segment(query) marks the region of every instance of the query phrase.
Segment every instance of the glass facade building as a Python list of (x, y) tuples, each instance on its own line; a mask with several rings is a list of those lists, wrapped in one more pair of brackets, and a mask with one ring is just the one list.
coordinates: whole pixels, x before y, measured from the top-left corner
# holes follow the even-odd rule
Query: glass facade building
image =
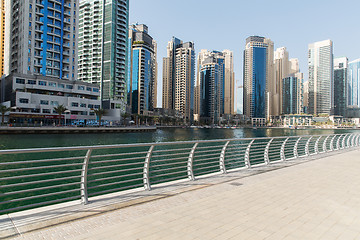
[(302, 87), (302, 80), (297, 77), (293, 75), (288, 77), (287, 77), (282, 80), (282, 115), (289, 114), (301, 114), (303, 110), (302, 103), (303, 90)]
[(127, 86), (128, 94), (128, 105), (130, 108), (132, 113), (141, 114), (147, 114), (147, 111), (153, 111), (157, 103), (157, 63), (156, 59), (157, 45), (153, 38), (149, 35), (147, 26), (142, 24), (140, 25), (136, 24), (130, 26), (129, 33), (129, 50), (128, 65), (130, 70), (127, 81), (128, 87)]
[(273, 42), (269, 39), (262, 37), (252, 36), (246, 39), (246, 47), (244, 53), (244, 97), (243, 95), (244, 103), (244, 115), (250, 118), (259, 118), (263, 119), (269, 117), (269, 87), (273, 81)]
[(200, 91), (199, 95), (200, 99), (199, 98), (200, 108), (200, 121), (205, 124), (217, 124), (220, 119), (221, 106), (222, 98), (222, 94), (221, 94), (223, 86), (222, 82), (223, 80), (221, 76), (223, 75), (222, 72), (223, 64), (221, 63), (211, 62), (213, 63), (206, 63), (201, 67), (199, 75), (200, 77)]
[(333, 114), (339, 116), (346, 116), (347, 106), (348, 81), (347, 80), (348, 60), (345, 56), (341, 58), (335, 58), (334, 61), (334, 95)]
[(347, 75), (348, 81), (348, 106), (351, 106), (360, 107), (360, 59), (359, 59), (349, 62), (348, 67), (348, 77)]
[(127, 71), (126, 66), (128, 43), (128, 28), (129, 0), (84, 0), (80, 2), (79, 25), (79, 79), (83, 81), (99, 84), (101, 89), (101, 98), (104, 108), (117, 109), (125, 110), (127, 92), (126, 87)]
[(9, 27), (6, 31), (8, 36), (5, 44), (10, 46), (7, 55), (8, 66), (4, 74), (17, 73), (54, 77), (67, 80), (77, 80), (77, 64), (78, 14), (78, 1), (72, 0), (44, 0), (40, 1), (20, 0), (9, 1), (9, 10), (10, 22)]

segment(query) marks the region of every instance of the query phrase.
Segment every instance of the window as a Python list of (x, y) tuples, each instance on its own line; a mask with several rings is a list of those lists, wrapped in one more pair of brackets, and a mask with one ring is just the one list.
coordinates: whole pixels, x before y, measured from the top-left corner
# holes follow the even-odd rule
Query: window
[(73, 86), (71, 85), (66, 85), (66, 88), (69, 89), (73, 89)]
[(86, 104), (82, 103), (81, 102), (80, 107), (86, 108)]
[(58, 101), (52, 101), (49, 103), (53, 106), (58, 106), (59, 105)]
[(85, 90), (85, 87), (83, 86), (78, 86), (78, 90)]
[(93, 88), (93, 92), (99, 92), (99, 89), (97, 88)]
[(99, 109), (100, 109), (100, 105), (94, 105), (94, 108)]
[(24, 103), (25, 104), (29, 103), (29, 99), (21, 98), (19, 100), (20, 103)]
[(80, 114), (83, 115), (87, 115), (87, 111), (81, 111)]
[(49, 82), (48, 86), (52, 87), (56, 87), (56, 83), (54, 82)]
[(88, 91), (92, 91), (92, 88), (91, 87), (87, 87), (86, 90)]
[(65, 85), (64, 84), (60, 84), (59, 82), (58, 87), (61, 88), (65, 88)]
[(29, 80), (28, 79), (27, 84), (35, 85), (36, 84), (36, 80)]
[(25, 79), (21, 79), (17, 78), (16, 81), (16, 83), (21, 84), (25, 84)]
[(39, 83), (38, 84), (42, 86), (46, 86), (47, 84), (47, 82), (45, 81), (39, 81)]
[(72, 102), (72, 107), (78, 107), (80, 105), (78, 103), (74, 102)]
[(49, 105), (49, 101), (47, 100), (40, 100), (40, 104), (43, 105)]
[(50, 113), (52, 112), (48, 109), (43, 109), (42, 112), (45, 113)]

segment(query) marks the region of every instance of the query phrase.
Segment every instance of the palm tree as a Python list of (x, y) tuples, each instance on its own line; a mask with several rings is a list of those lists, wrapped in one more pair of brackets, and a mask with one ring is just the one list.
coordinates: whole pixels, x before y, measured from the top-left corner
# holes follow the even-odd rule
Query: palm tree
[(106, 110), (102, 108), (98, 108), (100, 109), (94, 109), (94, 112), (97, 116), (99, 120), (99, 127), (101, 124), (101, 120), (103, 116), (106, 112)]
[(10, 111), (12, 109), (9, 107), (7, 107), (3, 105), (0, 105), (0, 111), (2, 115), (2, 120), (1, 125), (5, 124), (4, 123), (5, 113)]
[(59, 126), (61, 122), (60, 123), (63, 112), (64, 114), (67, 109), (64, 105), (63, 105), (58, 105), (60, 106), (54, 107), (55, 112), (59, 114)]

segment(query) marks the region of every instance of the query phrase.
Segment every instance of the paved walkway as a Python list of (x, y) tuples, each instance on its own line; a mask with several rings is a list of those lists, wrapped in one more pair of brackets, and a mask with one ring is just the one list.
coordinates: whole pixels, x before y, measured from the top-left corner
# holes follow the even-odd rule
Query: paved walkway
[[(160, 239), (180, 240), (193, 239), (265, 239), (269, 240), (294, 239), (360, 239), (360, 149), (350, 151), (305, 162), (287, 167), (278, 168), (272, 171), (263, 172), (264, 167), (252, 170), (253, 174), (247, 176), (241, 175), (243, 171), (231, 174), (222, 179), (215, 177), (197, 181), (185, 187), (174, 189), (169, 189), (165, 192), (155, 194), (158, 198), (151, 199), (113, 211), (27, 233), (14, 239), (137, 239), (141, 240)], [(254, 174), (257, 170), (260, 174)]]

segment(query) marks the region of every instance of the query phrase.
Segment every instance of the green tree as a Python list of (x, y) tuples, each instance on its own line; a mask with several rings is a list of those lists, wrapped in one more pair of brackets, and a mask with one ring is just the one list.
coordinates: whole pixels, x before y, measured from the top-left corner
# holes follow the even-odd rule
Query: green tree
[(99, 126), (101, 126), (101, 121), (103, 116), (105, 115), (106, 111), (105, 109), (101, 108), (97, 109), (94, 109), (94, 113), (95, 113), (99, 120)]
[(57, 106), (53, 108), (55, 112), (60, 116), (58, 116), (59, 120), (59, 124), (58, 122), (59, 126), (61, 124), (61, 120), (62, 114), (64, 114), (67, 109), (64, 105), (61, 105)]
[(5, 105), (0, 105), (0, 111), (2, 115), (2, 118), (1, 125), (4, 125), (4, 122), (5, 114), (11, 110), (11, 108), (9, 107), (3, 106)]

